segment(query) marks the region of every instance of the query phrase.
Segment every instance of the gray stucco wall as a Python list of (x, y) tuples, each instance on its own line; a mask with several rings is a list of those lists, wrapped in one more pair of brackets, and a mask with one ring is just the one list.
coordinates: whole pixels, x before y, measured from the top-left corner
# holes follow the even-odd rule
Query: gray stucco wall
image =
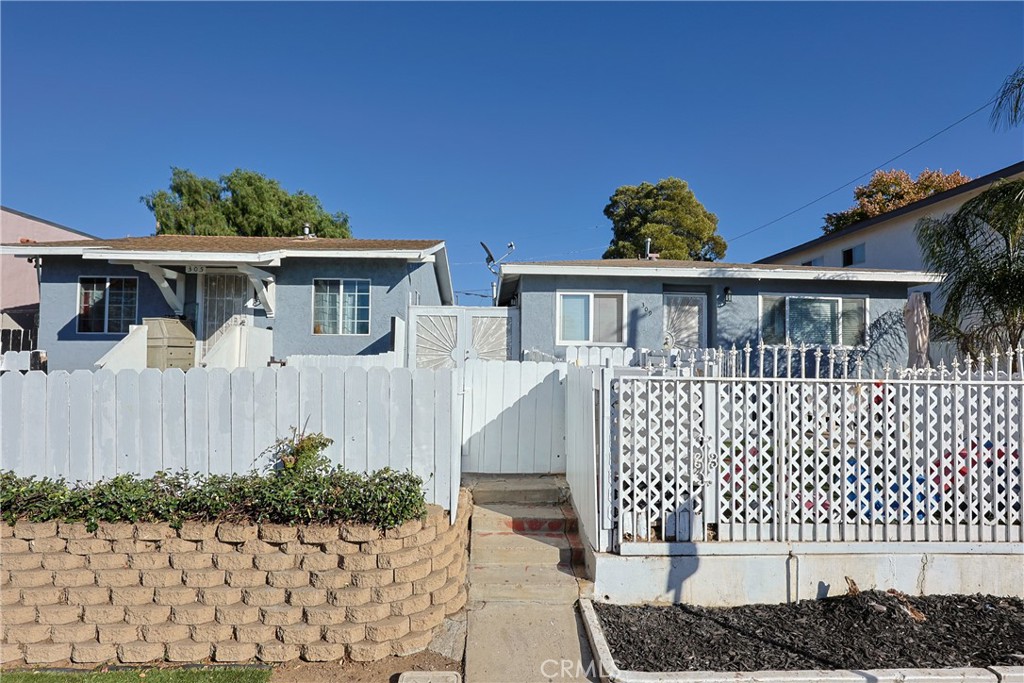
[(115, 276), (136, 277), (138, 281), (138, 309), (136, 323), (140, 323), (142, 318), (168, 316), (174, 314), (149, 276), (125, 265), (113, 265), (100, 261), (86, 261), (76, 257), (49, 256), (44, 259), (41, 275), (40, 298), (39, 348), (47, 352), (48, 367), (52, 370), (94, 369), (94, 363), (122, 339), (125, 334), (84, 334), (77, 332), (78, 282), (80, 276)]
[[(868, 366), (875, 367), (888, 363), (905, 366), (907, 350), (902, 314), (907, 295), (907, 286), (903, 284), (821, 281), (669, 279), (590, 276), (524, 275), (520, 278), (519, 305), (521, 312), (521, 348), (564, 358), (566, 346), (556, 346), (556, 291), (626, 292), (626, 343), (631, 348), (661, 349), (664, 338), (663, 296), (666, 291), (682, 291), (706, 294), (708, 301), (707, 339), (710, 347), (741, 347), (746, 343), (757, 346), (759, 338), (759, 294), (810, 294), (868, 296), (869, 346), (863, 354)], [(732, 289), (732, 301), (725, 304), (723, 292), (726, 285)]]
[[(267, 318), (263, 310), (253, 310), (252, 325), (274, 331), (274, 357), (281, 358), (294, 354), (330, 354), (353, 355), (382, 353), (390, 349), (391, 317), (396, 316), (405, 319), (411, 292), (417, 292), (419, 304), (440, 305), (440, 293), (433, 264), (409, 264), (399, 260), (294, 258), (284, 260), (280, 268), (267, 268), (277, 279), (275, 318)], [(101, 261), (88, 261), (75, 257), (47, 257), (43, 265), (40, 290), (39, 348), (47, 351), (50, 370), (94, 369), (94, 363), (123, 338), (125, 334), (81, 334), (77, 332), (78, 282), (79, 276), (127, 276), (139, 278), (138, 324), (145, 317), (172, 316), (172, 311), (149, 276), (125, 265), (114, 265)], [(312, 335), (312, 282), (314, 278), (367, 278), (371, 280), (370, 335)], [(187, 323), (195, 329), (197, 277), (188, 275), (185, 286), (185, 316)]]
[[(271, 322), (274, 330), (274, 356), (281, 359), (294, 354), (321, 354), (358, 355), (383, 353), (391, 349), (391, 318), (395, 315), (405, 320), (411, 292), (417, 291), (422, 305), (440, 304), (440, 296), (432, 264), (409, 264), (396, 260), (340, 259), (335, 260), (303, 258), (284, 262), (278, 273), (276, 301), (276, 318)], [(313, 335), (312, 330), (312, 283), (314, 278), (370, 278), (370, 335)]]

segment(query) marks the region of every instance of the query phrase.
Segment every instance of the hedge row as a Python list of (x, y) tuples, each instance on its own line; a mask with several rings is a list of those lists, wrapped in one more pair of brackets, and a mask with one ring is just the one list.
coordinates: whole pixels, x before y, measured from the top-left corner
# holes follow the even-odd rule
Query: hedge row
[(50, 521), (84, 522), (93, 531), (99, 522), (168, 522), (178, 528), (184, 521), (216, 521), (290, 524), (294, 525), (351, 523), (370, 524), (386, 530), (426, 514), (421, 477), (385, 469), (367, 475), (336, 469), (259, 474), (198, 476), (187, 473), (160, 472), (149, 479), (127, 474), (93, 484), (69, 484), (64, 480), (25, 478), (8, 471), (0, 472), (0, 510), (8, 525), (19, 519), (35, 522)]

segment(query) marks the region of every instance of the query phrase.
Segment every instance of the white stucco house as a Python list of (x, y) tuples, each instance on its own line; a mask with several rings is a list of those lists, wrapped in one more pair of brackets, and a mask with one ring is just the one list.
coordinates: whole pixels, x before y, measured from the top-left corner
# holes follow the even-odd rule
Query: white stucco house
[[(915, 227), (921, 218), (938, 218), (956, 211), (965, 202), (981, 193), (1000, 179), (1024, 177), (1024, 160), (952, 189), (867, 220), (857, 223), (842, 230), (802, 243), (761, 259), (756, 263), (822, 267), (882, 269), (922, 271), (926, 268), (915, 235)], [(938, 283), (909, 287), (910, 291), (924, 291), (934, 311), (940, 309), (941, 303), (932, 295)]]

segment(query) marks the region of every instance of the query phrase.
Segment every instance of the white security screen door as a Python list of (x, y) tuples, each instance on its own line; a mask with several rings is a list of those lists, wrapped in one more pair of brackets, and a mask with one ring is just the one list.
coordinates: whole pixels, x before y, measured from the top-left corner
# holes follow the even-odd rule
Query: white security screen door
[(666, 342), (671, 348), (680, 349), (696, 349), (706, 347), (706, 332), (707, 328), (706, 311), (707, 301), (705, 296), (701, 294), (680, 294), (674, 293), (664, 295), (665, 327), (665, 334)]
[(247, 316), (246, 304), (252, 296), (251, 286), (246, 275), (224, 274), (205, 274), (204, 278), (203, 297), (203, 316), (202, 329), (203, 355), (211, 349), (230, 326), (243, 324)]

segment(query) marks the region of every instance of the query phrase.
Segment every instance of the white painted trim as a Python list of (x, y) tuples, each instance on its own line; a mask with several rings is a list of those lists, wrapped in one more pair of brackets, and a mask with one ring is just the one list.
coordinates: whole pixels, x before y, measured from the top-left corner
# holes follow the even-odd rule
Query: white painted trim
[[(346, 258), (369, 259), (397, 259), (415, 262), (432, 262), (435, 251), (427, 250), (350, 250), (328, 249), (281, 249), (262, 252), (235, 252), (139, 250), (114, 249), (103, 246), (79, 246), (71, 247), (55, 246), (7, 245), (0, 248), (0, 254), (18, 256), (75, 255), (90, 260), (122, 260), (135, 261), (143, 260), (164, 263), (181, 263), (192, 262), (215, 263), (262, 263), (267, 265), (282, 258)], [(445, 246), (441, 242), (438, 247)]]
[(785, 280), (859, 282), (909, 282), (921, 284), (941, 281), (944, 275), (918, 271), (890, 271), (848, 268), (842, 269), (816, 269), (802, 268), (798, 270), (781, 266), (777, 268), (705, 267), (664, 267), (590, 266), (551, 264), (513, 264), (502, 264), (501, 271), (502, 281), (508, 276), (529, 275), (596, 276), (669, 279), (684, 278), (701, 278), (771, 280)]
[(828, 542), (814, 541), (784, 542), (780, 541), (672, 542), (624, 542), (619, 546), (618, 555), (626, 556), (787, 556), (791, 553), (806, 555), (852, 555), (865, 554), (888, 555), (1011, 555), (1024, 556), (1024, 543), (1014, 542), (975, 542), (967, 543), (959, 541), (906, 542), (902, 541)]
[[(628, 310), (627, 302), (628, 294), (625, 290), (569, 290), (559, 289), (555, 291), (556, 301), (555, 324), (555, 346), (607, 347), (627, 347), (627, 338), (628, 322), (627, 318)], [(623, 325), (620, 329), (622, 342), (593, 342), (593, 328), (594, 324), (593, 307), (593, 299), (595, 294), (600, 295), (621, 296), (622, 321)], [(588, 295), (588, 340), (584, 341), (572, 340), (567, 341), (561, 339), (561, 321), (562, 295)]]
[[(184, 312), (184, 300), (185, 274), (163, 268), (157, 265), (135, 262), (131, 264), (136, 271), (146, 273), (158, 288), (165, 301), (175, 314), (180, 317)], [(171, 278), (176, 282), (175, 289), (172, 290), (168, 282)]]
[[(372, 334), (372, 319), (373, 301), (372, 292), (372, 280), (368, 278), (330, 277), (314, 277), (311, 282), (310, 292), (311, 296), (310, 300), (311, 326), (310, 334), (314, 337), (366, 337)], [(369, 302), (368, 307), (368, 328), (366, 333), (346, 333), (340, 332), (336, 334), (322, 333), (317, 333), (313, 331), (315, 324), (315, 284), (318, 281), (339, 281), (339, 297), (344, 296), (344, 288), (342, 282), (347, 281), (363, 281), (368, 283)], [(339, 330), (343, 329), (343, 311), (339, 304)]]

